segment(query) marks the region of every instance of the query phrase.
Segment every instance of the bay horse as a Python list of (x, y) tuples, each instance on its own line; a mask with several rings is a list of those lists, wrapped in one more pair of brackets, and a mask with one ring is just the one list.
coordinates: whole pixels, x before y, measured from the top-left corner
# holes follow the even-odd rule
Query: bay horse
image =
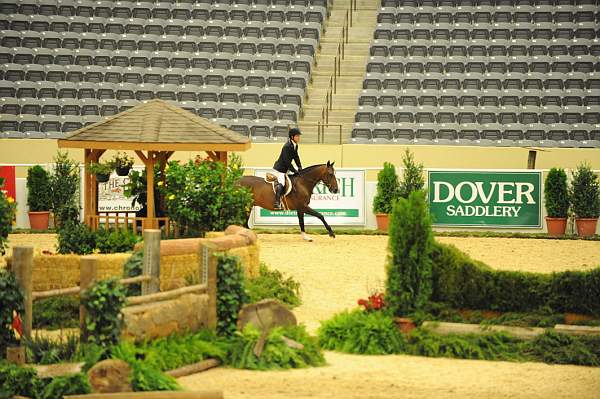
[[(321, 221), (327, 230), (330, 237), (335, 238), (335, 235), (332, 229), (321, 214), (309, 206), (310, 201), (315, 185), (320, 182), (323, 182), (330, 192), (334, 194), (339, 192), (334, 167), (334, 162), (330, 163), (328, 160), (327, 164), (314, 165), (303, 169), (298, 173), (290, 176), (290, 180), (292, 184), (292, 191), (286, 196), (281, 199), (282, 204), (289, 210), (296, 210), (302, 235), (305, 240), (312, 241), (305, 233), (304, 218), (304, 214), (308, 214), (317, 218)], [(254, 205), (273, 211), (274, 207), (275, 196), (272, 184), (265, 181), (265, 178), (254, 176), (245, 176), (240, 179), (239, 184), (252, 190)]]

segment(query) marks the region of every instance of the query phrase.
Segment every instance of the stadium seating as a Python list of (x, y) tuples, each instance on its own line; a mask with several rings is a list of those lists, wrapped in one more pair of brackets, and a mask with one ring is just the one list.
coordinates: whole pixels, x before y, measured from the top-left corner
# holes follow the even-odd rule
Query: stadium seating
[(600, 7), (597, 0), (382, 0), (360, 95), (351, 142), (451, 144), (472, 145), (515, 145), (600, 147)]
[(0, 138), (57, 138), (72, 130), (127, 109), (142, 101), (158, 98), (174, 102), (190, 111), (260, 140), (281, 136), (281, 129), (297, 123), (301, 113), (306, 88), (309, 82), (324, 23), (328, 15), (327, 0), (198, 0), (164, 1), (9, 0), (0, 2)]

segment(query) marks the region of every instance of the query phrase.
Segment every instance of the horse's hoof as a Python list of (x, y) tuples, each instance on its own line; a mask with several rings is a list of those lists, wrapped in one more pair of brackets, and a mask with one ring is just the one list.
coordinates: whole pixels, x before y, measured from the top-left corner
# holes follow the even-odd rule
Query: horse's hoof
[(303, 240), (309, 242), (313, 242), (313, 241), (312, 237), (309, 236), (305, 234), (302, 234), (302, 236)]
[(329, 236), (332, 238), (335, 238), (336, 237), (334, 232), (329, 232)]

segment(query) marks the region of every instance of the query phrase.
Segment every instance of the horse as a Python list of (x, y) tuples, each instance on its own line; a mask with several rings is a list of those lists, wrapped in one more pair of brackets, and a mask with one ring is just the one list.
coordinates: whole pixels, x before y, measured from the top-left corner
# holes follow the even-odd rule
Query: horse
[[(290, 175), (290, 180), (292, 184), (292, 191), (280, 200), (287, 210), (296, 210), (303, 240), (312, 241), (305, 233), (304, 218), (304, 214), (308, 214), (317, 218), (321, 221), (327, 230), (330, 237), (335, 238), (335, 234), (332, 229), (321, 214), (309, 206), (310, 201), (313, 190), (316, 184), (322, 181), (333, 195), (339, 192), (334, 167), (334, 162), (330, 163), (328, 160), (327, 164), (320, 164), (311, 166), (301, 170), (296, 174)], [(245, 176), (240, 179), (239, 184), (251, 189), (254, 201), (253, 205), (257, 206), (270, 210), (274, 210), (275, 194), (271, 183), (266, 182), (264, 178), (255, 176)]]

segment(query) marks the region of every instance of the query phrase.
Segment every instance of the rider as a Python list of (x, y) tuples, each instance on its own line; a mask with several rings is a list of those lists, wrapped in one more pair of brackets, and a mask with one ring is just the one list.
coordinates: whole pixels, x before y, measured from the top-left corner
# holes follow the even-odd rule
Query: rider
[[(279, 157), (273, 167), (278, 180), (278, 183), (275, 192), (275, 198), (274, 209), (282, 209), (281, 204), (281, 197), (284, 191), (286, 173), (290, 170), (295, 173), (299, 172), (302, 168), (298, 152), (298, 144), (300, 140), (301, 131), (297, 128), (291, 128), (288, 133), (289, 139), (283, 146)], [(292, 165), (292, 160), (294, 160), (299, 170), (296, 170)]]

